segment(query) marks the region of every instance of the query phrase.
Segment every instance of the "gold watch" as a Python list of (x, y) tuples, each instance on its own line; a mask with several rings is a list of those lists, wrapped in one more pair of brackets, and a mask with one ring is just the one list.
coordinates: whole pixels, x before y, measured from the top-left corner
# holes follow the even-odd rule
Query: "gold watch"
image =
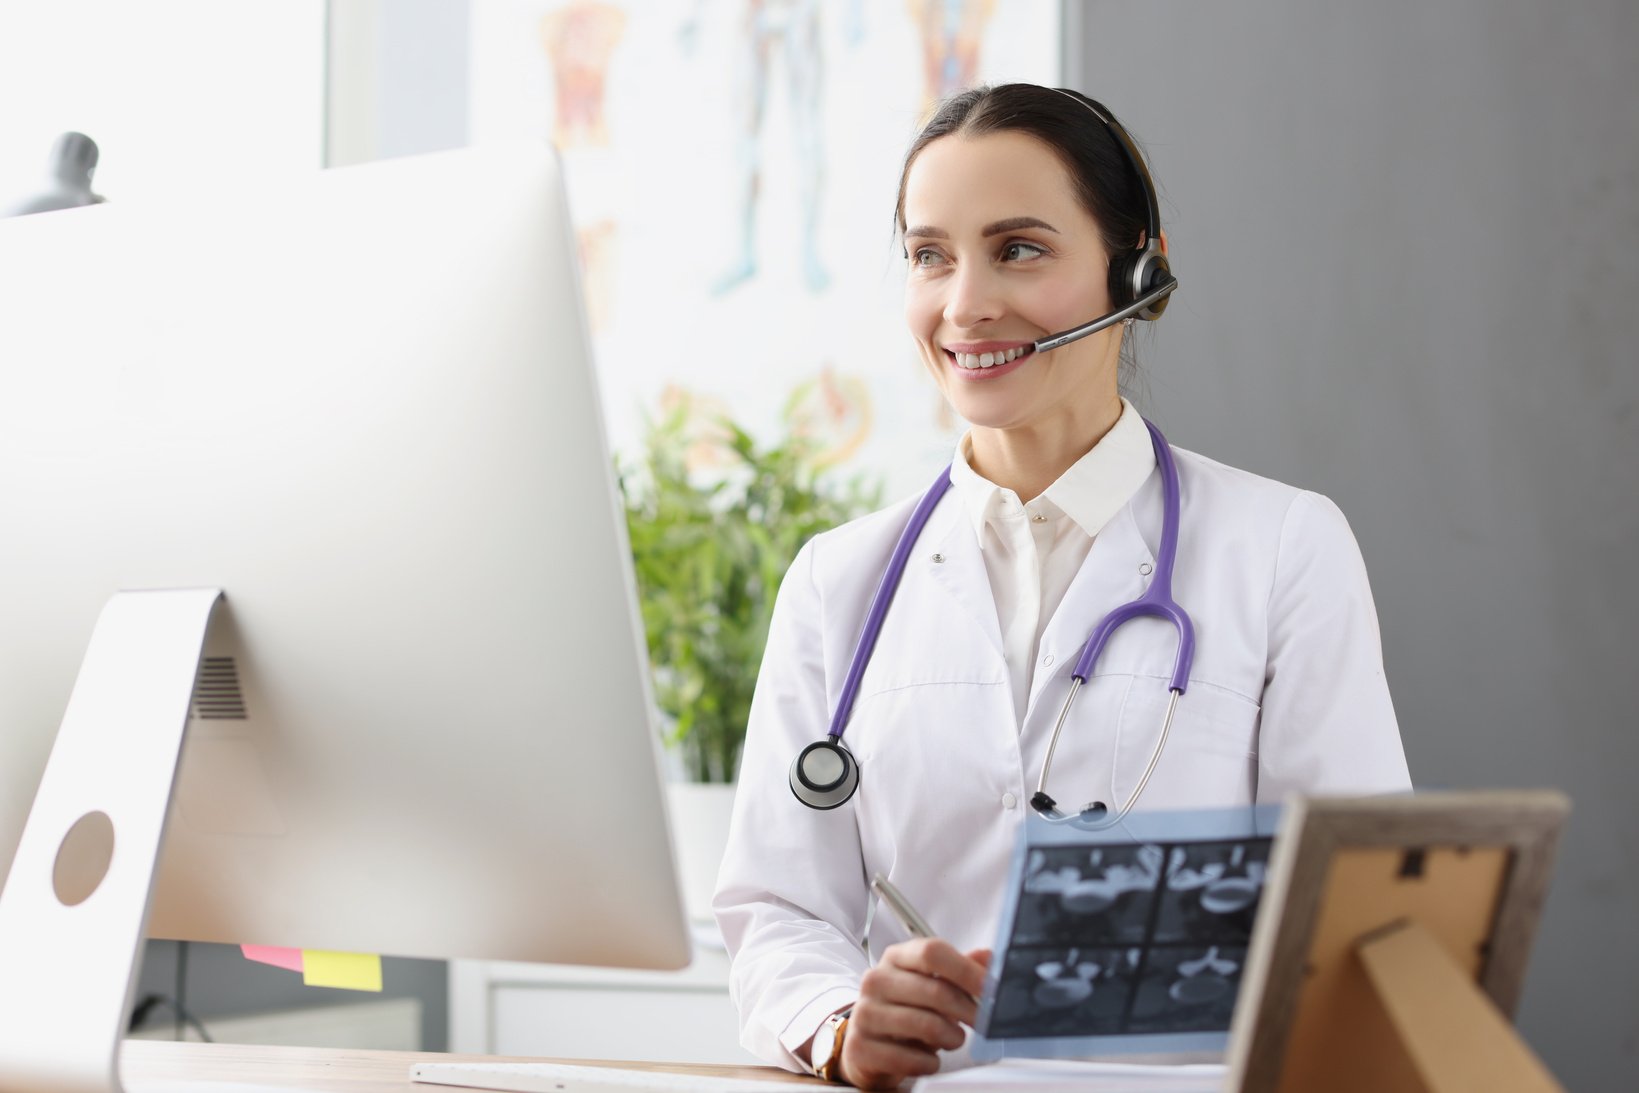
[(842, 1082), (841, 1071), (842, 1049), (852, 1006), (828, 1017), (815, 1034), (810, 1050), (811, 1065), (814, 1075), (828, 1082)]

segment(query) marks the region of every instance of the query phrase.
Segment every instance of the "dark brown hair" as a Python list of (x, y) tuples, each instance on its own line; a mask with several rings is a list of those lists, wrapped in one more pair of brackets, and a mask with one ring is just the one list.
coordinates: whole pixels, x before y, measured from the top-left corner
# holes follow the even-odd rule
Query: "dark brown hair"
[[(967, 89), (943, 101), (910, 146), (902, 168), (895, 214), (896, 228), (902, 232), (906, 226), (904, 206), (906, 183), (912, 163), (928, 144), (946, 135), (975, 136), (1007, 130), (1032, 135), (1053, 151), (1066, 168), (1081, 204), (1098, 224), (1106, 251), (1112, 255), (1136, 248), (1148, 224), (1148, 201), (1143, 186), (1118, 139), (1094, 111), (1095, 103), (1076, 93), (1030, 84), (1016, 83)], [(1098, 104), (1097, 109), (1108, 117), (1115, 117)]]

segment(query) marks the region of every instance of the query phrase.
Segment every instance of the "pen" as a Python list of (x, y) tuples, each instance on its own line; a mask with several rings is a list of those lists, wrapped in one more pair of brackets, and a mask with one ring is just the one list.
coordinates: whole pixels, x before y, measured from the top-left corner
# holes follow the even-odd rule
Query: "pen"
[[(915, 937), (929, 939), (936, 936), (930, 925), (898, 889), (882, 873), (876, 873), (870, 885), (907, 930)], [(962, 994), (978, 1005), (979, 1001), (977, 997), (969, 994), (964, 990)]]
[(878, 894), (900, 922), (914, 936), (920, 938), (932, 938), (937, 936), (927, 922), (896, 887), (882, 873), (876, 873), (870, 886)]

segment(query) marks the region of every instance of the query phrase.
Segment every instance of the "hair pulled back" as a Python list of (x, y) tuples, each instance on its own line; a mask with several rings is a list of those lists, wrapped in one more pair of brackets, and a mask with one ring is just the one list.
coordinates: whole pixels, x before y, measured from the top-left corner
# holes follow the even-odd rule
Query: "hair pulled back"
[(1078, 93), (1031, 84), (1015, 83), (966, 89), (943, 101), (912, 143), (902, 166), (895, 217), (897, 230), (906, 228), (904, 203), (907, 178), (915, 159), (929, 143), (949, 135), (972, 137), (1003, 131), (1022, 132), (1038, 139), (1058, 157), (1066, 169), (1080, 203), (1098, 224), (1106, 253), (1113, 255), (1137, 248), (1148, 226), (1148, 198), (1140, 181), (1117, 138), (1093, 110), (1114, 119), (1110, 111)]

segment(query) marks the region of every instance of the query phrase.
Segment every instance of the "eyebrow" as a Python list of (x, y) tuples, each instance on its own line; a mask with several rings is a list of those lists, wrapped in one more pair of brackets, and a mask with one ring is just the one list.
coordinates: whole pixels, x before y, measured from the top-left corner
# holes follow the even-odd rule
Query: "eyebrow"
[[(1058, 234), (1057, 229), (1038, 218), (1026, 216), (1005, 219), (986, 225), (981, 231), (981, 236), (986, 237), (1026, 228), (1036, 228)], [(949, 233), (939, 228), (928, 226), (912, 226), (905, 230), (905, 236), (940, 239), (949, 239)]]

